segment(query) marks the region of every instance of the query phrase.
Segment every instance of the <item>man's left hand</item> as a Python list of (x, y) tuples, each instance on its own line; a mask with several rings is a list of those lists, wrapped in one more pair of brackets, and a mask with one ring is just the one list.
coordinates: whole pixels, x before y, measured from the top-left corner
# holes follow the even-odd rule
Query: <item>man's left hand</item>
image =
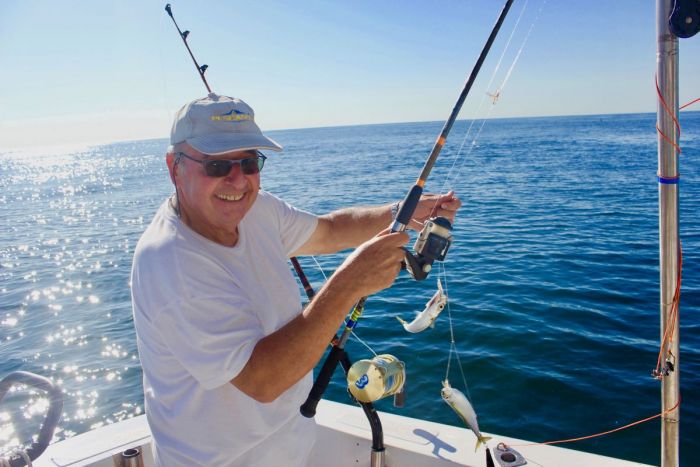
[(455, 195), (454, 191), (450, 191), (446, 194), (441, 195), (433, 194), (426, 194), (422, 195), (413, 215), (408, 227), (414, 230), (419, 231), (423, 228), (423, 224), (430, 218), (439, 216), (447, 218), (452, 223), (454, 223), (456, 212), (462, 205), (461, 200)]

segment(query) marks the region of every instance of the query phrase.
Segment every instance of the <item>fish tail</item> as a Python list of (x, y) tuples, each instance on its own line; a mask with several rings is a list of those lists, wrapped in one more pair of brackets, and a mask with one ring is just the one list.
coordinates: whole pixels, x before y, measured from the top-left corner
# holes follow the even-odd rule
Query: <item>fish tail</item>
[(475, 448), (475, 452), (478, 450), (480, 445), (483, 444), (485, 445), (487, 441), (491, 440), (492, 438), (493, 437), (486, 436), (480, 435), (482, 436), (477, 436), (477, 440)]

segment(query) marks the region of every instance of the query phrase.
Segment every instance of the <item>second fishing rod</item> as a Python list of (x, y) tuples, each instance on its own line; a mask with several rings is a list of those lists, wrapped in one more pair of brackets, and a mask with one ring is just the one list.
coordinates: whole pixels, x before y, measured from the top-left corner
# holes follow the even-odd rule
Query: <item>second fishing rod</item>
[[(424, 166), (417, 180), (400, 204), (390, 228), (392, 232), (399, 232), (407, 229), (422, 195), (425, 184), (468, 95), (514, 0), (507, 0), (456, 102), (454, 107), (442, 129)], [(451, 242), (452, 225), (446, 218), (436, 217), (426, 222), (415, 243), (413, 253), (406, 249), (405, 267), (414, 279), (421, 280), (426, 278), (435, 260), (443, 261)], [(306, 401), (301, 407), (301, 414), (307, 417), (313, 417), (316, 412), (316, 407), (327, 387), (338, 364), (345, 353), (343, 349), (348, 336), (356, 324), (363, 310), (366, 297), (362, 297), (355, 306), (340, 338), (334, 335), (331, 342), (332, 348), (322, 366)], [(400, 398), (398, 404), (402, 403)]]

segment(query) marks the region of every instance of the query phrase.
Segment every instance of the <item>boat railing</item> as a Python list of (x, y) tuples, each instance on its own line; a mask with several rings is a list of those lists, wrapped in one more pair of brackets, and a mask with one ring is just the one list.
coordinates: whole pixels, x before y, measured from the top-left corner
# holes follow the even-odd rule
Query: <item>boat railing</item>
[(17, 371), (7, 375), (0, 383), (0, 403), (13, 385), (26, 385), (46, 392), (49, 397), (49, 408), (44, 419), (36, 441), (32, 442), (28, 449), (14, 451), (7, 457), (0, 458), (0, 466), (21, 467), (29, 464), (35, 460), (44, 452), (51, 441), (56, 427), (61, 417), (63, 406), (63, 396), (59, 388), (55, 386), (53, 382), (47, 378), (36, 374), (24, 371)]

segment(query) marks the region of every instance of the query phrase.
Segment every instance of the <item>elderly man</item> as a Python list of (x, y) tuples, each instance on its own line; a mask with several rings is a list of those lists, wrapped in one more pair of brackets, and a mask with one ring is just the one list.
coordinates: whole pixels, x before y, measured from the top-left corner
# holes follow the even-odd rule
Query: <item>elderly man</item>
[[(314, 422), (298, 414), (312, 383), (312, 371), (352, 305), (362, 296), (370, 295), (392, 285), (399, 271), (408, 234), (383, 231), (392, 219), (392, 205), (343, 209), (319, 217), (297, 209), (260, 188), (260, 173), (266, 158), (259, 150), (282, 150), (278, 144), (262, 134), (254, 120), (253, 110), (240, 100), (211, 93), (184, 106), (176, 116), (166, 159), (175, 194), (163, 203), (137, 245), (132, 269), (132, 297), (138, 346), (142, 364), (146, 412), (153, 437), (156, 462), (158, 466), (304, 466), (314, 442)], [(329, 253), (356, 246), (307, 307), (302, 310), (299, 289), (286, 260), (291, 256)], [(420, 201), (415, 218), (419, 222), (437, 214), (453, 218), (461, 202), (450, 193), (442, 196), (428, 195)]]

